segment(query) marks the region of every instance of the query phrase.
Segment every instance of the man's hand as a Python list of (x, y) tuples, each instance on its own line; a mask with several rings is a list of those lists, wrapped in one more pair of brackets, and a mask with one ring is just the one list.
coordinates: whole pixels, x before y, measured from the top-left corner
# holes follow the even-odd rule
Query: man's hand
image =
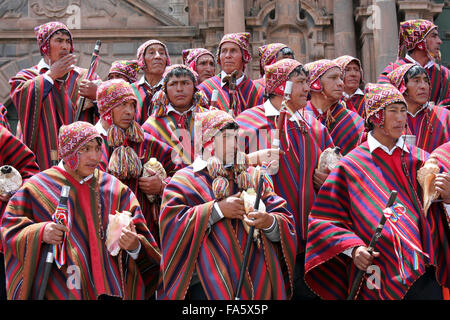
[(158, 195), (163, 189), (163, 182), (158, 175), (155, 174), (149, 177), (140, 177), (138, 182), (139, 186), (139, 187), (145, 194), (152, 195)]
[(139, 239), (133, 222), (131, 221), (129, 226), (126, 227), (122, 229), (122, 231), (121, 235), (119, 239), (119, 244), (120, 248), (131, 252), (137, 249), (139, 245)]
[(86, 80), (82, 80), (79, 87), (79, 93), (80, 95), (92, 100), (96, 100), (97, 85), (95, 82), (88, 80), (84, 79)]
[(436, 175), (435, 184), (436, 189), (440, 195), (441, 198), (444, 199), (444, 203), (449, 204), (450, 204), (450, 174), (448, 173), (441, 173)]
[(264, 163), (269, 163), (273, 161), (275, 161), (279, 162), (280, 156), (286, 155), (285, 154), (285, 152), (278, 148), (271, 148), (269, 149), (265, 149), (256, 151), (248, 154), (249, 162), (250, 164), (255, 166), (257, 165), (261, 165)]
[(367, 249), (367, 247), (361, 246), (358, 247), (354, 249), (353, 248), (352, 255), (353, 261), (356, 267), (361, 270), (366, 271), (369, 266), (372, 265), (372, 262), (375, 257), (379, 257), (379, 252), (372, 251), (372, 255)]
[(61, 244), (64, 236), (64, 232), (69, 232), (69, 230), (66, 226), (52, 222), (51, 222), (47, 224), (46, 225), (44, 229), (43, 240), (45, 243), (58, 245)]
[(0, 194), (0, 202), (8, 202), (11, 197), (11, 195), (7, 194)]
[(244, 200), (240, 198), (240, 192), (236, 194), (235, 194), (224, 199), (218, 202), (218, 205), (221, 211), (225, 218), (242, 220), (244, 218), (245, 210), (244, 204)]
[(319, 190), (327, 178), (330, 172), (330, 171), (327, 167), (326, 172), (319, 171), (318, 169), (315, 169), (313, 179), (314, 187), (317, 189), (315, 190)]
[(273, 223), (275, 218), (274, 216), (266, 212), (250, 212), (246, 217), (245, 215), (244, 220), (249, 226), (253, 226), (257, 229), (266, 229), (270, 227)]
[(55, 81), (57, 79), (63, 78), (66, 74), (72, 70), (73, 70), (76, 60), (75, 55), (71, 54), (68, 54), (55, 62), (50, 66), (50, 70), (46, 73)]

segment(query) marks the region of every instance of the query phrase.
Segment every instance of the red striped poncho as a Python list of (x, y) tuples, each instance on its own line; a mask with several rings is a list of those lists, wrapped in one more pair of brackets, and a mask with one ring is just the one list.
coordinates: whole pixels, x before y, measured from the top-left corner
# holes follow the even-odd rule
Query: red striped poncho
[[(450, 71), (445, 66), (434, 63), (432, 67), (426, 69), (430, 80), (430, 88), (431, 90), (430, 101), (433, 101), (437, 106), (442, 101), (450, 98)], [(378, 83), (390, 83), (389, 79), (387, 75), (398, 67), (404, 64), (409, 63), (413, 63), (405, 58), (401, 58), (396, 61), (389, 64), (378, 77)]]
[(408, 112), (408, 134), (416, 135), (416, 146), (428, 152), (432, 152), (436, 148), (442, 144), (450, 140), (450, 111), (445, 108), (436, 106), (434, 106), (422, 110), (413, 118)]
[[(261, 105), (264, 101), (264, 87), (256, 84), (244, 74), (244, 78), (239, 85), (236, 86), (236, 90), (239, 98), (237, 104), (238, 109), (233, 111), (235, 116), (236, 116), (243, 111), (258, 105)], [(224, 111), (228, 112), (229, 110), (230, 98), (228, 88), (223, 88), (221, 85), (221, 76), (219, 74), (202, 82), (198, 87), (201, 90), (207, 95), (210, 102), (213, 90), (218, 90), (217, 108)]]
[[(163, 166), (167, 173), (168, 177), (165, 182), (168, 182), (173, 174), (179, 169), (176, 164), (172, 161), (173, 151), (171, 147), (144, 132), (144, 141), (140, 143), (129, 142), (126, 144), (133, 148), (133, 149), (141, 160), (143, 166), (151, 157), (155, 157)], [(159, 234), (158, 219), (160, 208), (160, 197), (157, 198), (156, 202), (150, 203), (146, 195), (139, 187), (138, 179), (133, 178), (131, 179), (125, 179), (121, 180), (124, 184), (128, 186), (135, 195), (139, 202), (142, 213), (149, 229), (157, 242), (159, 244)], [(102, 143), (102, 155), (98, 169), (108, 172), (107, 170), (110, 157), (113, 151), (114, 150), (105, 143)]]
[(316, 119), (320, 120), (324, 126), (326, 126), (333, 140), (334, 145), (341, 147), (340, 151), (343, 156), (356, 147), (361, 136), (364, 131), (364, 120), (356, 113), (344, 107), (342, 104), (338, 103), (331, 107), (330, 110), (331, 117), (327, 118), (325, 113), (321, 116), (318, 110), (312, 104), (309, 100), (305, 109), (313, 112)]
[(136, 108), (136, 120), (140, 125), (144, 124), (151, 113), (152, 99), (156, 91), (152, 90), (147, 83), (139, 84), (139, 82), (136, 82), (131, 85), (136, 95), (138, 102)]
[(364, 119), (365, 117), (365, 100), (364, 95), (359, 94), (355, 94), (348, 99), (342, 98), (345, 102), (348, 109), (357, 113), (360, 117)]
[(433, 156), (437, 159), (444, 169), (444, 172), (446, 172), (450, 173), (450, 141), (448, 142), (443, 144), (434, 150), (431, 154)]
[[(162, 253), (162, 281), (163, 289), (158, 299), (184, 299), (195, 269), (208, 299), (221, 300), (234, 299), (240, 271), (247, 234), (239, 220), (225, 218), (208, 228), (208, 223), (215, 199), (211, 186), (213, 180), (205, 169), (194, 173), (191, 165), (176, 172), (164, 192), (160, 220), (161, 249)], [(281, 242), (275, 243), (271, 242), (262, 234), (260, 249), (252, 241), (247, 272), (242, 286), (241, 299), (289, 299), (293, 289), (293, 268), (296, 250), (296, 236), (293, 217), (286, 208), (286, 202), (275, 194), (267, 191), (262, 198), (267, 210), (275, 216), (281, 235)]]
[[(75, 117), (80, 96), (78, 92), (81, 81), (87, 78), (87, 70), (76, 67), (67, 74), (67, 78), (64, 82), (56, 81), (54, 85), (44, 78), (43, 73), (36, 66), (20, 71), (18, 74), (10, 79), (11, 89), (11, 97), (17, 109), (19, 119), (24, 143), (35, 153), (39, 167), (43, 170), (52, 167), (51, 158), (51, 150), (57, 150), (58, 133), (59, 129), (62, 125), (67, 125), (73, 122)], [(92, 107), (81, 113), (79, 120), (90, 122), (94, 124), (97, 120), (94, 113), (94, 108)], [(98, 75), (94, 75), (92, 79), (98, 79)]]
[[(297, 238), (297, 253), (303, 252), (305, 248), (307, 218), (315, 198), (313, 179), (314, 171), (318, 164), (319, 157), (322, 151), (328, 147), (334, 147), (332, 140), (326, 128), (316, 119), (305, 114), (305, 118), (309, 121), (309, 129), (303, 133), (295, 122), (288, 121), (288, 135), (291, 143), (288, 147), (285, 135), (280, 133), (280, 149), (284, 151), (285, 155), (281, 156), (278, 173), (272, 176), (275, 192), (287, 201), (287, 208), (294, 216)], [(271, 148), (276, 126), (275, 117), (266, 117), (264, 104), (247, 110), (240, 114), (236, 119), (240, 127), (240, 140), (245, 139), (246, 153), (252, 152), (263, 149)]]
[(175, 159), (176, 155), (174, 155), (174, 162), (177, 162), (179, 166), (183, 167), (191, 164), (195, 159), (195, 148), (194, 144), (195, 136), (194, 132), (195, 114), (200, 112), (204, 112), (209, 110), (197, 105), (195, 109), (187, 114), (185, 119), (174, 112), (169, 113), (165, 110), (156, 110), (146, 121), (142, 127), (144, 131), (159, 140), (169, 145), (178, 155), (179, 159)]
[[(72, 178), (69, 174), (59, 167), (54, 167), (40, 173), (29, 179), (10, 201), (1, 224), (1, 231), (5, 246), (5, 259), (8, 299), (36, 299), (43, 275), (47, 244), (42, 243), (45, 225), (50, 221), (59, 200), (62, 185), (70, 186), (68, 206), (70, 231), (67, 235), (65, 244), (66, 254), (66, 262), (59, 270), (54, 264), (50, 274), (45, 298), (62, 300), (73, 299), (82, 300), (97, 299), (99, 295), (104, 294), (125, 299), (145, 299), (153, 294), (158, 280), (160, 255), (157, 245), (147, 227), (136, 197), (125, 185), (109, 174), (96, 170), (92, 179), (82, 184)], [(127, 210), (133, 214), (133, 220), (142, 246), (138, 257), (135, 261), (123, 250), (115, 257), (111, 256), (106, 249), (105, 241), (109, 214), (115, 214), (116, 210), (120, 212)], [(70, 277), (74, 278), (74, 270), (78, 270), (80, 286), (69, 286)], [(102, 240), (101, 233), (105, 235)]]
[[(374, 279), (370, 282), (364, 281), (359, 292), (358, 299), (402, 299), (412, 285), (425, 271), (425, 265), (432, 265), (437, 268), (436, 275), (439, 284), (449, 286), (450, 256), (449, 241), (446, 237), (444, 227), (441, 222), (442, 209), (435, 204), (425, 217), (422, 206), (417, 177), (417, 171), (429, 155), (426, 152), (413, 146), (408, 146), (411, 152), (404, 155), (404, 167), (409, 171), (410, 183), (402, 168), (401, 150), (397, 147), (391, 157), (379, 148), (370, 153), (367, 141), (344, 157), (330, 175), (320, 190), (310, 215), (305, 262), (305, 280), (312, 289), (324, 299), (345, 299), (348, 295), (357, 270), (351, 258), (341, 252), (356, 246), (368, 245), (380, 220), (391, 190), (398, 190), (398, 196), (395, 203), (403, 206), (406, 210), (396, 223), (387, 221), (375, 248), (381, 254), (373, 262), (379, 270), (380, 290), (369, 287), (375, 283)], [(417, 254), (418, 270), (413, 269), (413, 249), (403, 241), (400, 251), (403, 259), (399, 259), (395, 251), (395, 238), (390, 228), (391, 223), (405, 230), (409, 240), (430, 256), (428, 258), (420, 253)], [(403, 260), (404, 282), (399, 272)]]
[(6, 116), (7, 112), (7, 111), (6, 107), (2, 104), (0, 102), (0, 126), (2, 126), (11, 131), (11, 129), (8, 121)]
[[(9, 165), (15, 168), (21, 175), (23, 181), (24, 181), (36, 174), (40, 171), (35, 159), (35, 157), (31, 150), (25, 145), (8, 130), (0, 126), (0, 167), (4, 165)], [(0, 220), (4, 212), (8, 202), (0, 202)], [(2, 242), (0, 238), (0, 253), (2, 249)]]

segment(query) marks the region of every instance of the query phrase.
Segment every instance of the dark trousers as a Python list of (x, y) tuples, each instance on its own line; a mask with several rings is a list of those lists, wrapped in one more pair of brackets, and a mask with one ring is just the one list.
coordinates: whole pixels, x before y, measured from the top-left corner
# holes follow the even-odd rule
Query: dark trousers
[(305, 264), (305, 254), (304, 252), (297, 255), (295, 264), (294, 273), (294, 289), (293, 293), (292, 300), (320, 300), (319, 296), (312, 292), (305, 282), (304, 278), (305, 270), (304, 266)]
[(5, 274), (4, 257), (3, 253), (0, 253), (0, 300), (5, 300), (7, 299), (6, 290), (6, 279)]
[(186, 300), (208, 300), (203, 288), (201, 282), (199, 282), (195, 284), (190, 286), (188, 292), (187, 297), (186, 295)]
[(440, 286), (436, 279), (435, 272), (435, 268), (430, 266), (426, 271), (411, 287), (403, 299), (408, 300), (443, 300), (442, 286)]

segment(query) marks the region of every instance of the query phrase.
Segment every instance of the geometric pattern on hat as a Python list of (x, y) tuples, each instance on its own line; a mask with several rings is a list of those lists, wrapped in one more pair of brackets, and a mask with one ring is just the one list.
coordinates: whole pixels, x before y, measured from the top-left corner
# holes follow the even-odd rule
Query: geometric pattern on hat
[(422, 19), (416, 19), (414, 20), (410, 20), (400, 23), (399, 37), (399, 41), (398, 56), (403, 57), (409, 51), (414, 49), (417, 45), (422, 44), (418, 47), (425, 51), (426, 49), (425, 43), (421, 44), (430, 31), (438, 27), (430, 21)]
[(183, 64), (190, 67), (193, 70), (195, 70), (196, 64), (198, 58), (206, 54), (210, 55), (214, 60), (214, 55), (208, 50), (204, 48), (189, 48), (191, 49), (186, 49), (182, 51)]
[(224, 127), (229, 123), (236, 123), (235, 119), (227, 112), (220, 110), (215, 109), (206, 112), (196, 113), (195, 117), (196, 127), (200, 125), (202, 137), (201, 135), (202, 146), (205, 148), (212, 142), (215, 135)]
[(284, 92), (284, 86), (289, 77), (290, 73), (296, 68), (302, 64), (296, 60), (287, 58), (288, 59), (283, 59), (265, 67), (265, 79), (266, 83), (265, 88), (265, 93), (268, 94), (273, 93), (278, 87), (283, 86), (283, 88), (280, 88), (281, 92)]
[(321, 92), (322, 88), (319, 80), (321, 76), (326, 73), (329, 69), (337, 67), (342, 71), (342, 69), (337, 63), (332, 60), (326, 59), (323, 59), (315, 61), (309, 63), (304, 66), (309, 73), (308, 82), (312, 91)]
[(393, 85), (403, 94), (406, 90), (404, 79), (405, 74), (413, 67), (417, 65), (416, 64), (408, 63), (406, 63), (390, 72), (387, 76), (389, 79), (391, 84)]
[(78, 150), (91, 140), (95, 138), (101, 138), (101, 136), (93, 125), (90, 123), (82, 121), (78, 121), (71, 124), (61, 126), (59, 130), (58, 141), (58, 155), (59, 159), (65, 159), (70, 158), (75, 155)]
[(100, 115), (101, 118), (105, 120), (110, 124), (112, 124), (112, 109), (118, 106), (123, 103), (127, 102), (131, 100), (138, 102), (136, 95), (130, 83), (125, 81), (122, 79), (113, 79), (101, 83), (97, 89), (96, 100), (97, 98), (97, 104)]
[(145, 66), (145, 60), (144, 55), (145, 51), (150, 45), (157, 44), (161, 45), (164, 48), (167, 59), (166, 66), (170, 65), (170, 58), (167, 46), (163, 43), (161, 41), (154, 39), (152, 39), (147, 41), (140, 46), (137, 51), (137, 56), (138, 64), (140, 68), (144, 68)]
[(62, 23), (58, 21), (53, 21), (38, 26), (34, 28), (35, 33), (37, 40), (38, 46), (42, 54), (48, 55), (49, 51), (49, 40), (53, 34), (59, 30), (65, 30), (69, 33), (70, 37), (71, 46), (70, 53), (72, 53), (74, 49), (73, 48), (72, 34), (71, 33), (67, 26)]
[(115, 73), (120, 74), (126, 77), (129, 81), (129, 82), (133, 83), (137, 81), (137, 75), (139, 68), (137, 60), (119, 60), (113, 62), (109, 71), (108, 75), (112, 73)]
[(221, 40), (219, 44), (218, 49), (216, 56), (217, 62), (220, 66), (220, 53), (221, 47), (224, 43), (229, 42), (233, 43), (237, 45), (242, 49), (243, 55), (244, 65), (251, 61), (251, 55), (249, 49), (249, 45), (250, 33), (246, 32), (243, 32), (239, 33), (233, 33), (225, 34)]
[(365, 88), (365, 92), (364, 93), (365, 97), (366, 117), (366, 121), (373, 115), (382, 109), (392, 104), (397, 103), (402, 103), (407, 104), (401, 92), (391, 84), (368, 83)]
[(354, 57), (347, 55), (343, 55), (333, 60), (334, 62), (340, 66), (345, 77), (345, 70), (349, 63), (350, 64), (352, 62), (356, 62), (359, 67), (361, 75), (361, 83), (363, 80), (363, 71), (362, 66), (360, 60)]
[(260, 59), (260, 67), (261, 75), (264, 74), (264, 67), (275, 62), (276, 54), (277, 56), (278, 52), (284, 48), (288, 47), (287, 45), (280, 43), (269, 43), (271, 44), (264, 45), (258, 48), (258, 52)]

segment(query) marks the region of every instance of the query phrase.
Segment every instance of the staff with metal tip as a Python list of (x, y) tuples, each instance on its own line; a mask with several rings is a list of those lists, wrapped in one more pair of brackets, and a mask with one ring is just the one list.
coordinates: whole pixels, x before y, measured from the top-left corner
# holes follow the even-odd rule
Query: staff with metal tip
[[(367, 249), (368, 252), (372, 254), (374, 250), (376, 243), (381, 236), (382, 229), (383, 229), (386, 221), (386, 217), (383, 211), (381, 218)], [(350, 293), (346, 300), (353, 300), (355, 299), (361, 285), (362, 279), (365, 272), (364, 270), (359, 270), (352, 285)], [(386, 208), (393, 206), (397, 196), (397, 190), (392, 190), (386, 205)]]

